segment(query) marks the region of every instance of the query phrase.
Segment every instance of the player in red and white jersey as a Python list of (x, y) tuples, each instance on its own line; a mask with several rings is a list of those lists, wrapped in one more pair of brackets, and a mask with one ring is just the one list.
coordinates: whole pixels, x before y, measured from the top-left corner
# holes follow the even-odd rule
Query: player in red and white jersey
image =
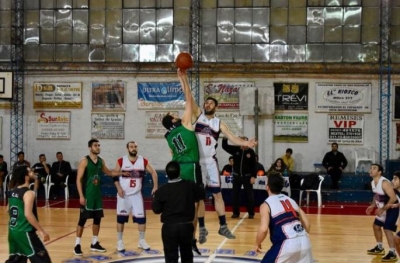
[[(215, 116), (215, 112), (218, 105), (218, 101), (215, 98), (209, 97), (204, 101), (203, 112), (200, 108), (194, 101), (192, 96), (193, 104), (192, 122), (195, 122), (195, 131), (198, 141), (200, 156), (200, 162), (203, 180), (203, 183), (212, 194), (214, 198), (215, 208), (218, 215), (220, 227), (218, 233), (230, 239), (234, 239), (235, 237), (227, 227), (225, 213), (225, 206), (221, 191), (220, 174), (216, 154), (216, 150), (218, 143), (219, 134), (222, 132), (224, 136), (234, 144), (240, 146), (246, 146), (252, 148), (257, 144), (256, 140), (252, 139), (248, 141), (244, 140), (233, 134), (225, 123), (221, 121)], [(208, 231), (206, 230), (204, 221), (205, 209), (204, 204), (199, 203), (198, 213), (199, 229), (199, 243), (201, 244), (205, 242)]]
[(310, 228), (310, 224), (305, 214), (292, 198), (280, 193), (284, 186), (284, 179), (281, 175), (273, 174), (268, 177), (267, 187), (268, 197), (260, 207), (260, 213), (261, 217), (259, 229), (257, 234), (255, 252), (261, 252), (261, 244), (266, 237), (269, 231), (272, 245), (265, 255), (261, 262), (264, 263), (290, 263), (294, 262), (299, 263), (313, 263), (311, 244), (308, 234)]
[(131, 141), (126, 144), (128, 151), (128, 155), (119, 158), (116, 163), (115, 171), (122, 171), (129, 172), (129, 176), (114, 177), (114, 183), (118, 190), (117, 199), (117, 250), (120, 252), (124, 252), (125, 248), (122, 237), (124, 228), (124, 223), (128, 222), (130, 212), (133, 218), (133, 222), (138, 224), (139, 236), (139, 240), (138, 247), (147, 250), (151, 247), (145, 242), (146, 218), (143, 197), (141, 192), (143, 183), (143, 179), (146, 175), (146, 171), (150, 173), (152, 177), (153, 183), (152, 196), (158, 188), (158, 179), (157, 174), (147, 159), (137, 154), (138, 150), (137, 142)]

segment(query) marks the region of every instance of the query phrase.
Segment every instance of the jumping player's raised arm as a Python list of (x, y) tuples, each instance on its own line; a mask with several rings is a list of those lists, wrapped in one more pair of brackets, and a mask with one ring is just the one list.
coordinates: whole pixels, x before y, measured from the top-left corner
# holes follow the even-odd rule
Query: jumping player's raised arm
[(253, 138), (247, 141), (240, 138), (236, 136), (230, 131), (228, 127), (225, 123), (221, 121), (220, 124), (220, 129), (226, 138), (234, 144), (238, 146), (246, 146), (252, 148), (256, 146), (257, 145), (257, 141)]
[(181, 118), (181, 121), (185, 128), (190, 129), (188, 130), (193, 130), (191, 119), (192, 117), (192, 112), (193, 110), (192, 105), (194, 101), (192, 97), (192, 96), (188, 80), (186, 71), (182, 71), (178, 69), (177, 72), (178, 78), (180, 82), (185, 98), (186, 103), (185, 104), (185, 109), (183, 114)]

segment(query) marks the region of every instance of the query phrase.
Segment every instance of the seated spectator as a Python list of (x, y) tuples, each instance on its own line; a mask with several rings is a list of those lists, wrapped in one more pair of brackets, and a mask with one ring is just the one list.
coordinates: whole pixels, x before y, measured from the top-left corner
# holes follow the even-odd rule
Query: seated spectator
[(281, 157), (289, 172), (293, 172), (294, 168), (295, 161), (294, 160), (291, 156), (292, 156), (293, 150), (290, 148), (289, 147), (286, 151), (286, 154)]
[(66, 176), (71, 174), (71, 166), (69, 162), (63, 160), (63, 156), (62, 152), (57, 152), (56, 155), (57, 161), (52, 164), (51, 169), (51, 178), (53, 183), (54, 181), (54, 188), (55, 196), (59, 191), (59, 190), (64, 188), (65, 186), (66, 188), (65, 179), (66, 181)]
[(25, 165), (26, 166), (30, 167), (30, 163), (24, 159), (24, 155), (25, 156), (23, 151), (19, 151), (21, 152), (18, 152), (17, 157), (18, 159), (16, 163), (15, 162), (12, 169), (13, 171), (16, 167)]
[(255, 156), (257, 164), (257, 176), (264, 176), (265, 174), (265, 169), (263, 165), (259, 162), (259, 158), (257, 154)]
[(4, 159), (3, 155), (0, 155), (0, 188), (3, 190), (0, 192), (4, 192), (2, 191), (6, 189), (2, 189), (3, 184), (4, 180), (8, 173), (7, 164), (4, 160)]
[(222, 170), (221, 175), (230, 176), (232, 173), (234, 161), (233, 156), (230, 156), (229, 159), (229, 163), (224, 166)]
[(32, 168), (36, 176), (38, 176), (38, 180), (35, 181), (35, 185), (34, 189), (37, 193), (38, 188), (39, 190), (40, 185), (39, 183), (43, 184), (42, 185), (46, 182), (46, 178), (50, 173), (51, 168), (49, 164), (46, 163), (46, 158), (45, 154), (40, 154), (39, 157), (39, 162), (33, 165)]
[(336, 143), (332, 143), (331, 146), (331, 151), (327, 152), (324, 157), (322, 163), (322, 164), (326, 169), (328, 174), (330, 175), (332, 182), (331, 188), (334, 189), (339, 189), (339, 181), (341, 177), (342, 173), (342, 172), (346, 167), (348, 163), (346, 158), (343, 153), (338, 151), (338, 144)]
[(287, 168), (282, 159), (283, 158), (278, 158), (271, 166), (267, 172), (267, 176), (271, 175), (272, 174), (278, 174), (283, 175), (284, 172)]

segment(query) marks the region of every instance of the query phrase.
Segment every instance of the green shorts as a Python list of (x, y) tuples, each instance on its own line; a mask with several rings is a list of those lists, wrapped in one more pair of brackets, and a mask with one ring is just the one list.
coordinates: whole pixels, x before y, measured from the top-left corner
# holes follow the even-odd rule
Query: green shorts
[(35, 231), (29, 232), (25, 232), (13, 231), (9, 230), (8, 238), (9, 246), (9, 255), (23, 255), (27, 257), (32, 257), (38, 252), (46, 250), (43, 244), (37, 235)]

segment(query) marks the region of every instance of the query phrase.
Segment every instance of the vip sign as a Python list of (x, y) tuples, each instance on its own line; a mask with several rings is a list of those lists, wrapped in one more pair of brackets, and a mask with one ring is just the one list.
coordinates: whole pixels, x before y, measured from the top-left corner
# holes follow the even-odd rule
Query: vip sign
[(364, 115), (355, 115), (328, 115), (328, 140), (330, 144), (334, 142), (342, 144), (363, 144), (363, 133), (364, 119)]

